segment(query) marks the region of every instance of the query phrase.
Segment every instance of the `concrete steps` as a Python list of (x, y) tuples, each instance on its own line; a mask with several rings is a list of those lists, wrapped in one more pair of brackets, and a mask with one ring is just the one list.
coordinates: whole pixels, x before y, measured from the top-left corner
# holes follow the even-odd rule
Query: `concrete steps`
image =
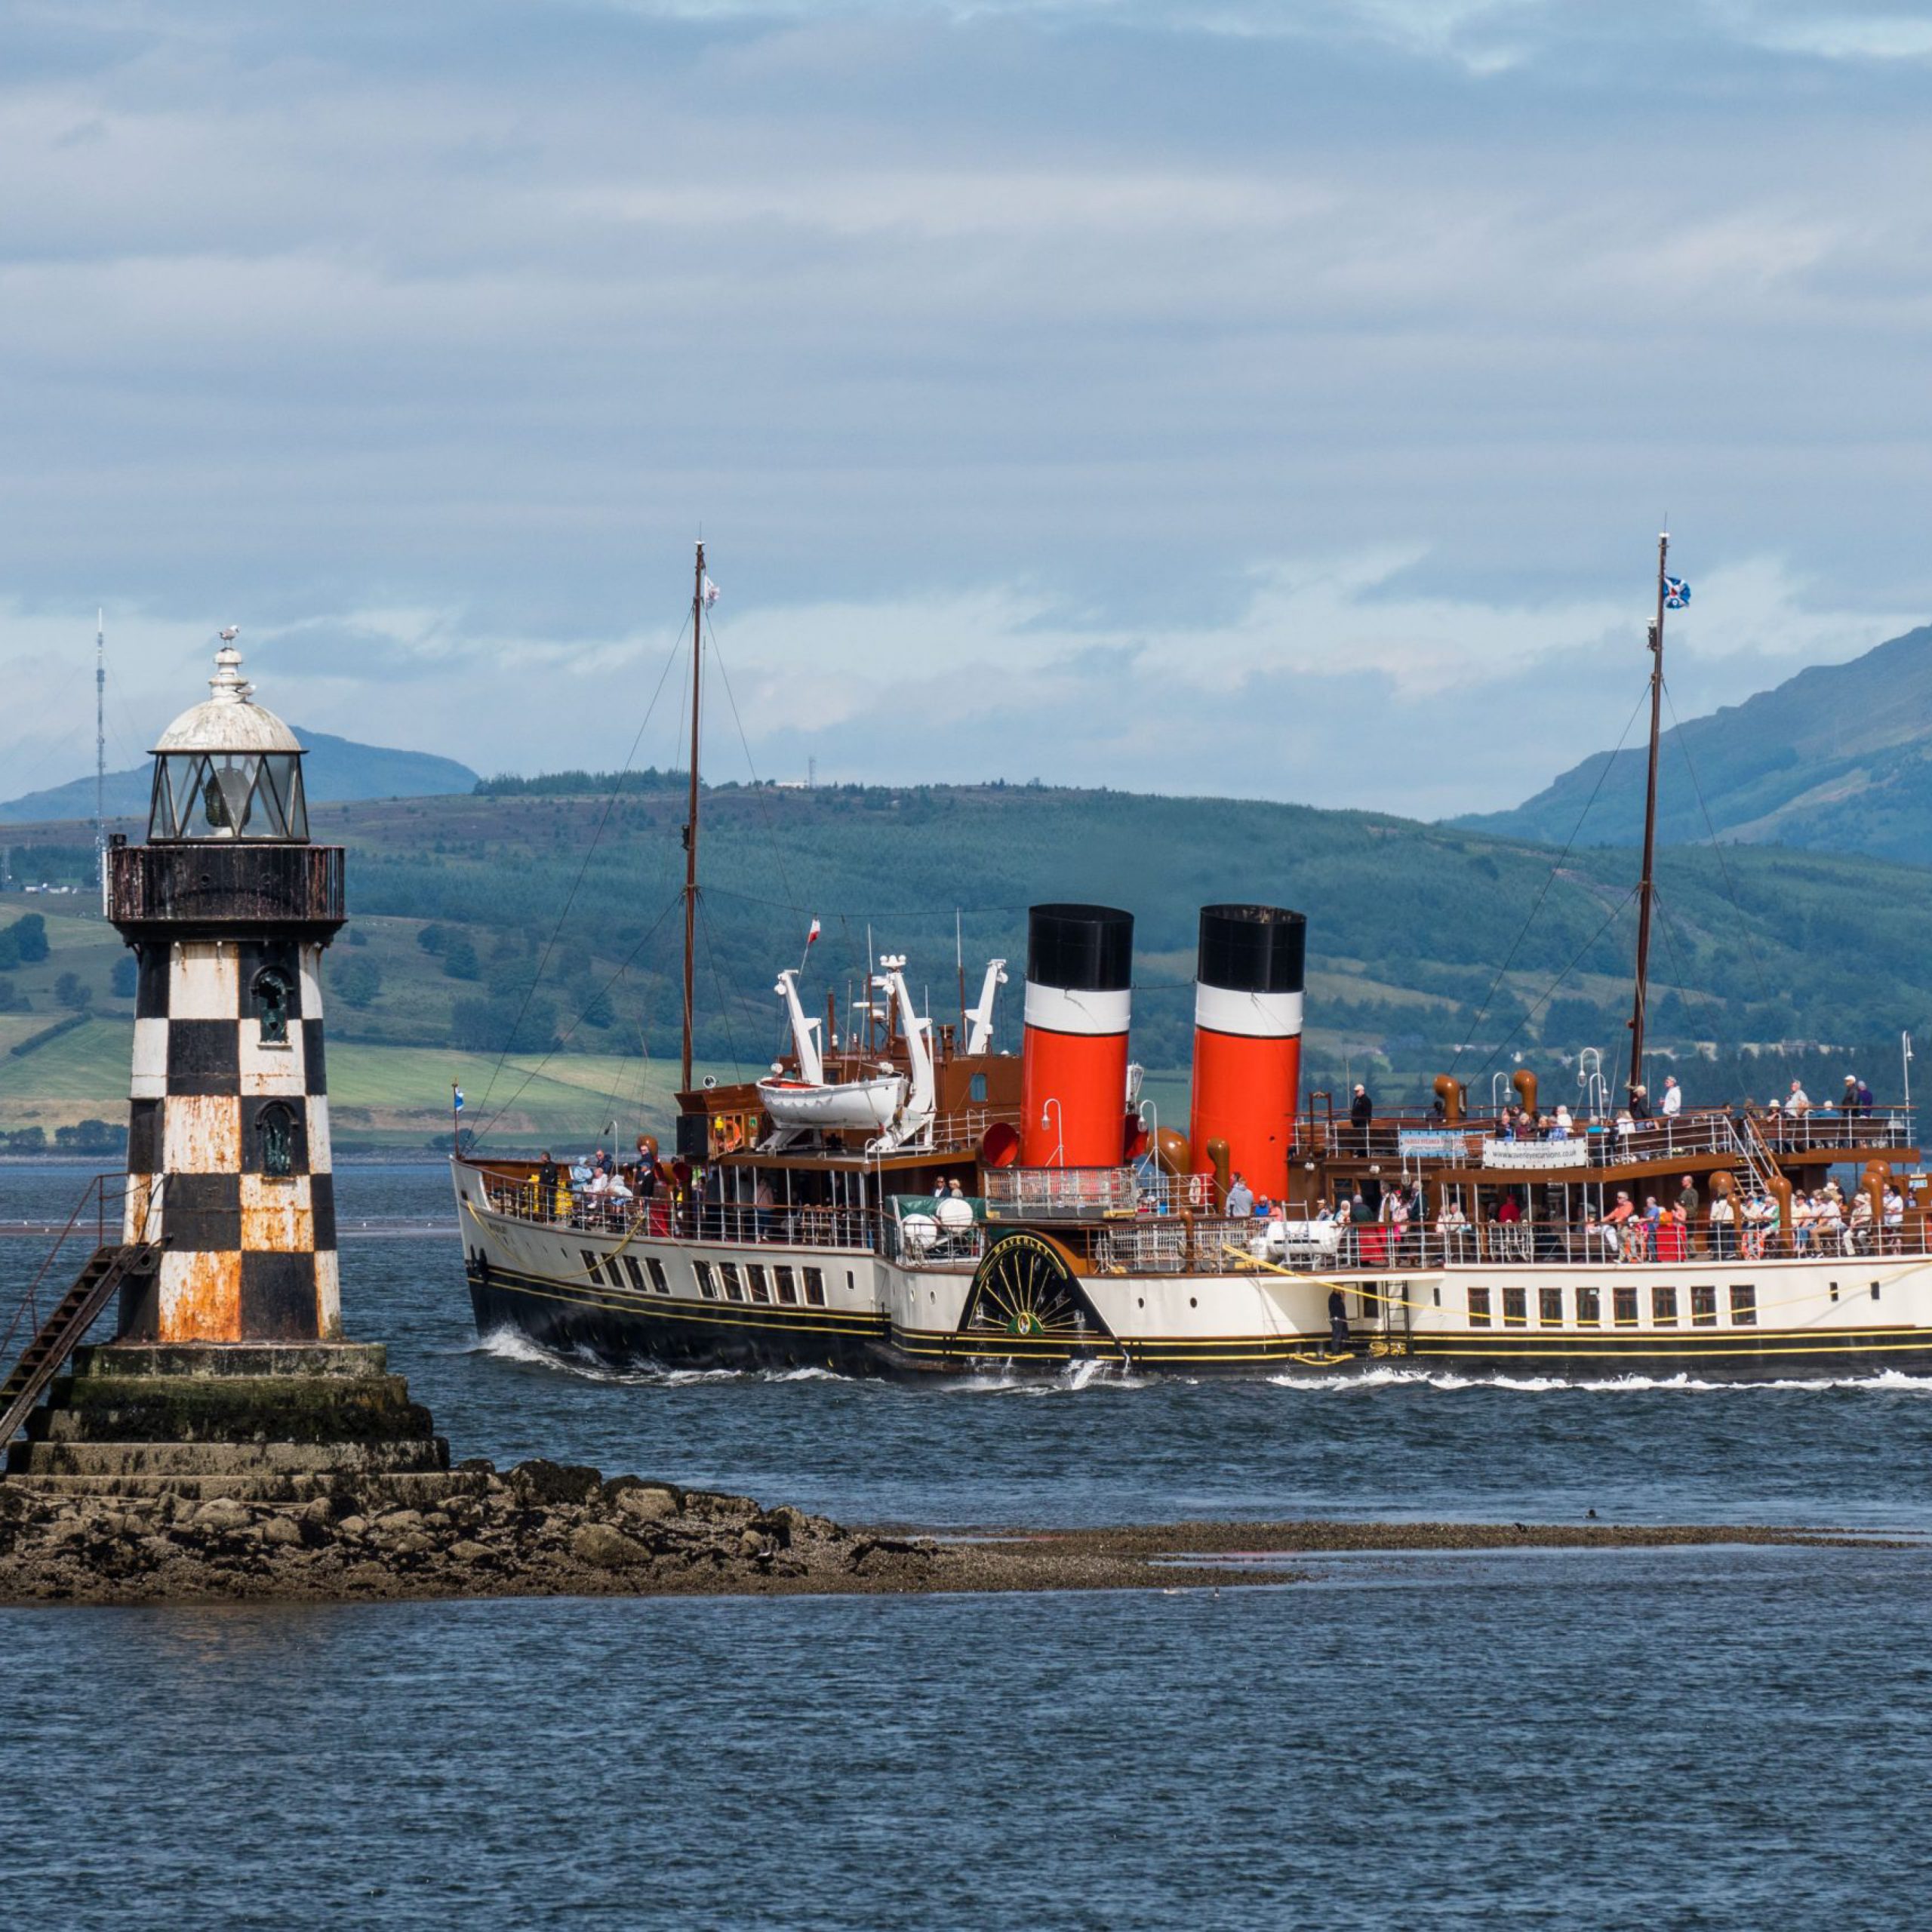
[(426, 1407), (410, 1400), (406, 1380), (387, 1372), (386, 1351), (379, 1344), (134, 1345), (116, 1343), (76, 1350), (71, 1374), (53, 1383), (48, 1404), (29, 1414), (25, 1440), (12, 1443), (6, 1456), (6, 1481), (49, 1491), (103, 1495), (171, 1494), (293, 1500), (322, 1494), (345, 1481), (400, 1503), (432, 1499), (473, 1481), (450, 1472), (448, 1450)]

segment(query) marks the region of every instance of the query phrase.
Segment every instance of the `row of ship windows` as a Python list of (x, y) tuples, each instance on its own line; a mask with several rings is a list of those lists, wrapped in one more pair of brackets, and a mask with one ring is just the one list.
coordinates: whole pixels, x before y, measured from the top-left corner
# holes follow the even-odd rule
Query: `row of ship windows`
[[(693, 1263), (694, 1278), (705, 1299), (798, 1306), (801, 1297), (804, 1305), (823, 1308), (826, 1304), (823, 1270), (817, 1266), (696, 1260)], [(593, 1251), (580, 1251), (589, 1278), (606, 1281), (613, 1287), (668, 1295), (672, 1291), (663, 1261), (654, 1254), (637, 1257), (627, 1251), (599, 1257)]]
[[(1654, 1327), (1678, 1326), (1681, 1313), (1679, 1290), (1675, 1285), (1653, 1287), (1650, 1291), (1650, 1321)], [(1689, 1325), (1716, 1326), (1718, 1320), (1718, 1294), (1715, 1286), (1690, 1286), (1687, 1291)], [(1617, 1285), (1610, 1291), (1611, 1322), (1614, 1327), (1635, 1326), (1639, 1324), (1640, 1291), (1635, 1286)], [(1755, 1285), (1737, 1283), (1727, 1288), (1729, 1322), (1737, 1327), (1756, 1325), (1758, 1313)], [(1603, 1326), (1604, 1291), (1592, 1286), (1574, 1289), (1574, 1326), (1591, 1329)], [(1537, 1290), (1537, 1326), (1561, 1328), (1565, 1323), (1564, 1290), (1555, 1286)], [(1518, 1287), (1500, 1290), (1501, 1326), (1519, 1328), (1530, 1324), (1529, 1291)], [(1491, 1289), (1472, 1286), (1468, 1291), (1468, 1318), (1471, 1327), (1490, 1327), (1496, 1320)]]

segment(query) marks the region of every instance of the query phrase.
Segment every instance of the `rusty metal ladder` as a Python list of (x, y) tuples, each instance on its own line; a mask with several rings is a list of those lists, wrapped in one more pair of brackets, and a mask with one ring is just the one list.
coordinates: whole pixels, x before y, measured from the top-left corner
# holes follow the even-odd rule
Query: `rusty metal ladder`
[(0, 1448), (10, 1441), (48, 1386), (129, 1276), (151, 1272), (157, 1263), (159, 1249), (151, 1244), (97, 1247), (74, 1284), (37, 1331), (0, 1389)]
[[(108, 1229), (122, 1225), (131, 1183), (125, 1176), (100, 1174), (89, 1183), (0, 1331), (0, 1362), (5, 1361), (26, 1335), (24, 1349), (0, 1386), (0, 1455), (45, 1389), (118, 1290), (131, 1277), (151, 1272), (158, 1266), (158, 1244), (110, 1241)], [(39, 1312), (39, 1291), (51, 1277), (57, 1280), (61, 1256), (76, 1236), (85, 1238), (85, 1222), (91, 1214), (96, 1222), (94, 1251), (69, 1290), (42, 1321)], [(152, 1201), (143, 1210), (149, 1226), (154, 1225)]]

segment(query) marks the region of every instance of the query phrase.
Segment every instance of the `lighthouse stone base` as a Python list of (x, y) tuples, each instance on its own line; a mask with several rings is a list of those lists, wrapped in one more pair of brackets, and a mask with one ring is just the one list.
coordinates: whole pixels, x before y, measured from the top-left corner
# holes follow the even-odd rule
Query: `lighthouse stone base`
[(27, 1439), (10, 1449), (6, 1469), (10, 1480), (48, 1489), (108, 1496), (160, 1493), (291, 1501), (327, 1494), (345, 1481), (402, 1502), (427, 1501), (469, 1481), (450, 1468), (448, 1442), (435, 1435), (429, 1410), (411, 1400), (405, 1378), (389, 1373), (383, 1345), (347, 1343), (114, 1344), (78, 1349), (71, 1374), (54, 1384), (49, 1402), (29, 1417)]

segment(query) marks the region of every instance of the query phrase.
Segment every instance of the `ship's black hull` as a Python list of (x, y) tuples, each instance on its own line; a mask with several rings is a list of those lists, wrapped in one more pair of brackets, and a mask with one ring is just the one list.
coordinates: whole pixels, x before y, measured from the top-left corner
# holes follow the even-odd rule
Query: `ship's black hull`
[(494, 1270), (486, 1281), (472, 1273), (469, 1291), (479, 1335), (509, 1331), (559, 1356), (585, 1356), (617, 1367), (648, 1362), (672, 1368), (754, 1371), (816, 1367), (848, 1376), (913, 1380), (992, 1371), (1053, 1376), (1090, 1362), (1134, 1372), (1198, 1377), (1303, 1374), (1320, 1379), (1393, 1367), (1459, 1375), (1555, 1376), (1569, 1379), (1687, 1376), (1702, 1380), (1741, 1382), (1830, 1379), (1886, 1371), (1932, 1376), (1932, 1339), (1908, 1329), (1868, 1331), (1832, 1337), (1804, 1332), (1592, 1337), (1583, 1343), (1540, 1336), (1357, 1337), (1349, 1354), (1335, 1353), (1310, 1339), (1274, 1338), (1275, 1346), (1232, 1347), (1219, 1358), (1195, 1344), (1182, 1351), (1106, 1343), (1072, 1346), (1015, 1339), (995, 1352), (895, 1335), (888, 1318), (795, 1308), (614, 1306), (571, 1297), (543, 1283), (509, 1280)]
[(603, 1306), (506, 1281), (494, 1270), (490, 1281), (469, 1280), (470, 1294), (479, 1336), (508, 1330), (558, 1355), (586, 1355), (615, 1367), (649, 1361), (669, 1367), (746, 1371), (817, 1367), (844, 1374), (873, 1375), (891, 1371), (890, 1327), (886, 1319), (831, 1315), (815, 1310), (740, 1307), (698, 1309), (675, 1303), (663, 1309)]

